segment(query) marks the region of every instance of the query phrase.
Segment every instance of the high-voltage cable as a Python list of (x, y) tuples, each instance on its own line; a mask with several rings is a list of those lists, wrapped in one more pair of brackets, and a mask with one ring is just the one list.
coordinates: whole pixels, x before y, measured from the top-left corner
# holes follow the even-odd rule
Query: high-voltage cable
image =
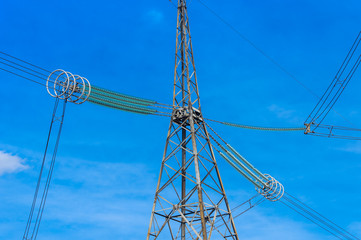
[(46, 87), (46, 84), (29, 78), (22, 75), (18, 74), (14, 72), (0, 67), (0, 70), (7, 72), (14, 75), (22, 78), (27, 80), (28, 81), (41, 85)]
[[(214, 144), (213, 146), (216, 151), (237, 171), (244, 177), (253, 184), (254, 184), (258, 193), (267, 199), (274, 202), (278, 201), (282, 203), (320, 227), (336, 237), (340, 239), (345, 239), (350, 240), (354, 239), (359, 240), (359, 239), (346, 230), (327, 218), (325, 217), (290, 194), (283, 190), (283, 186), (273, 178), (266, 174), (263, 174), (257, 169), (222, 138), (207, 124), (207, 126), (224, 145), (220, 143), (210, 134), (211, 138), (221, 150), (219, 150)], [(246, 209), (247, 212), (250, 209)]]
[[(19, 71), (26, 74), (37, 78), (38, 80), (41, 79), (45, 81), (47, 80), (47, 78), (51, 72), (51, 71), (47, 70), (43, 68), (11, 55), (0, 51), (0, 62), (5, 68), (5, 66), (10, 67), (13, 71), (12, 71), (8, 69), (1, 69), (10, 73), (15, 74), (12, 72), (15, 71)], [(18, 76), (23, 77), (22, 74), (18, 74)]]
[[(152, 100), (142, 98), (124, 94), (111, 90), (95, 86), (91, 86), (91, 92), (88, 91), (90, 85), (86, 79), (84, 83), (81, 82), (77, 83), (86, 88), (79, 92), (78, 97), (80, 97), (82, 102), (85, 100), (91, 103), (118, 110), (141, 114), (164, 116), (170, 117), (173, 110), (173, 106)], [(70, 87), (72, 91), (75, 90), (71, 86), (75, 79), (80, 80), (85, 79), (62, 70), (58, 70), (51, 72), (22, 60), (2, 52), (0, 54), (6, 56), (10, 56), (11, 60), (0, 57), (0, 63), (10, 68), (11, 69), (0, 68), (2, 70), (35, 83), (45, 86), (51, 90), (52, 96), (61, 95)], [(304, 127), (296, 128), (263, 127), (231, 123), (209, 119), (205, 119), (221, 124), (233, 127), (255, 130), (272, 131), (303, 131)], [(59, 88), (63, 89), (60, 91), (55, 89)], [(49, 75), (44, 73), (52, 73)], [(33, 80), (35, 76), (37, 80)], [(45, 82), (41, 82), (42, 79)]]
[[(3, 52), (0, 52), (0, 64), (5, 67), (0, 67), (1, 70), (46, 87), (50, 95), (54, 97), (59, 96), (63, 96), (67, 91), (71, 93), (67, 95), (72, 97), (76, 103), (81, 103), (88, 100), (89, 102), (114, 109), (136, 113), (145, 114), (149, 114), (167, 116), (172, 113), (168, 110), (173, 108), (166, 104), (158, 103), (155, 101), (145, 99), (123, 94), (110, 90), (94, 86), (92, 86), (90, 91), (90, 84), (87, 79), (59, 69), (52, 72)], [(158, 110), (152, 109), (155, 107), (160, 109)], [(164, 112), (165, 110), (169, 112)]]
[[(202, 0), (198, 0), (198, 2), (202, 5), (219, 20), (229, 28), (241, 38), (254, 48), (257, 51), (283, 72), (296, 82), (302, 87), (306, 90), (312, 95), (318, 99), (320, 99), (320, 98), (312, 89), (307, 86), (302, 82), (294, 75), (289, 71), (281, 64), (274, 59), (274, 58), (269, 55), (263, 50), (243, 34), (235, 27), (229, 22), (222, 17)], [(333, 111), (347, 122), (352, 125), (354, 125), (349, 120), (334, 109), (332, 109)]]
[[(62, 107), (59, 106), (60, 99), (56, 98), (47, 140), (39, 176), (30, 211), (22, 240), (36, 240), (38, 233), (44, 210), (52, 177), (57, 153), (63, 124), (67, 100), (62, 101)], [(48, 153), (50, 150), (52, 148), (52, 153), (50, 161), (50, 166), (47, 172), (47, 177), (44, 184), (43, 177), (46, 172), (45, 168), (47, 164), (48, 158)], [(56, 129), (53, 128), (57, 127), (56, 137), (51, 137)], [(39, 189), (43, 189), (40, 199), (39, 196)], [(51, 143), (53, 139), (56, 142)]]
[(267, 59), (279, 69), (290, 77), (300, 85), (314, 96), (318, 98), (317, 94), (312, 91), (312, 90), (299, 80), (290, 72), (283, 66), (259, 47), (252, 41), (243, 34), (235, 27), (218, 14), (217, 12), (210, 7), (202, 0), (198, 0), (198, 2), (202, 5), (218, 19), (235, 33), (242, 39), (248, 43), (250, 45), (263, 56)]
[[(305, 124), (305, 134), (312, 136), (316, 136), (330, 138), (334, 138), (352, 140), (361, 140), (361, 129), (356, 128), (352, 128), (340, 126), (330, 125), (319, 124), (315, 125), (309, 124)], [(317, 130), (313, 127), (317, 126)]]
[(336, 237), (340, 239), (355, 240), (359, 240), (359, 238), (358, 238), (343, 228), (339, 226), (316, 211), (289, 194), (285, 192), (285, 195), (280, 202), (294, 211), (307, 219), (318, 226), (331, 234)]
[[(64, 96), (67, 91), (70, 98), (68, 102), (73, 102), (79, 104), (87, 101), (94, 104), (118, 110), (147, 115), (153, 115), (171, 117), (174, 106), (157, 102), (157, 101), (124, 94), (111, 90), (95, 86), (91, 86), (87, 79), (59, 69), (52, 72), (50, 71), (0, 51), (0, 60), (1, 70), (46, 87), (50, 95), (54, 97), (59, 96)], [(253, 130), (286, 132), (291, 131), (304, 131), (305, 134), (331, 138), (337, 138), (353, 140), (361, 140), (361, 129), (349, 128), (340, 126), (324, 125), (319, 123), (315, 124), (307, 124), (303, 127), (267, 127), (248, 125), (221, 121), (205, 118), (205, 120), (212, 121), (224, 125), (239, 128)], [(354, 49), (360, 41), (361, 37), (358, 35), (358, 40), (355, 44)]]
[(3, 55), (11, 58), (16, 60), (20, 62), (22, 62), (28, 65), (36, 68), (45, 72), (50, 73), (52, 72), (43, 68), (28, 62), (19, 58), (13, 56), (7, 53), (0, 51), (0, 54), (4, 54)]
[[(46, 79), (44, 74), (40, 75), (38, 70), (33, 70), (28, 66), (24, 66), (18, 63), (11, 65), (12, 61), (4, 62), (0, 60), (0, 64), (11, 67), (7, 69), (0, 67), (1, 70), (35, 83), (47, 87), (52, 96), (64, 95), (65, 91), (72, 91), (71, 97), (79, 103), (86, 101), (98, 105), (118, 110), (147, 115), (153, 115), (170, 117), (174, 107), (171, 105), (160, 103), (154, 100), (146, 99), (124, 94), (92, 85), (90, 95), (88, 90), (90, 83), (84, 78), (59, 69), (53, 72)], [(287, 131), (303, 131), (309, 133), (313, 133), (311, 135), (332, 138), (337, 138), (353, 140), (361, 140), (361, 129), (337, 126), (317, 124), (318, 132), (310, 131), (311, 127), (309, 124), (304, 127), (266, 127), (249, 125), (233, 123), (205, 118), (205, 120), (212, 121), (223, 125), (251, 130), (272, 131), (284, 132)], [(77, 90), (73, 86), (78, 84)], [(79, 82), (74, 84), (75, 81)]]
[(361, 62), (361, 53), (358, 53), (357, 51), (361, 41), (361, 31), (360, 31), (349, 51), (341, 66), (333, 79), (323, 95), (307, 118), (305, 122), (306, 127), (306, 134), (312, 134), (316, 133), (316, 130), (326, 117), (335, 104), (338, 100), (346, 87), (350, 81), (353, 77)]
[[(231, 209), (233, 219), (235, 219), (241, 216), (250, 210), (254, 208), (264, 202), (266, 199), (262, 197), (259, 196), (261, 196), (258, 192), (257, 194), (253, 196), (247, 200), (241, 203), (235, 207)], [(217, 229), (218, 229), (224, 225), (226, 223), (219, 223), (222, 222), (222, 219), (218, 219), (212, 224), (217, 226), (214, 228)], [(239, 209), (243, 210), (242, 211), (237, 213), (235, 212)], [(242, 206), (245, 206), (246, 205), (248, 206), (244, 209), (241, 209)], [(191, 239), (192, 237), (193, 236), (189, 236), (185, 239)], [(198, 230), (200, 229), (200, 226), (194, 229)]]
[[(232, 209), (232, 214), (234, 219), (239, 217), (250, 210), (264, 202), (266, 200), (264, 197), (260, 198), (261, 194), (258, 193), (246, 201), (238, 205)], [(240, 213), (236, 213), (236, 211), (246, 204), (248, 204), (247, 208), (243, 209)], [(219, 227), (223, 225), (224, 224), (221, 224), (216, 227)], [(215, 222), (218, 223), (221, 219)]]
[(205, 120), (213, 121), (214, 122), (225, 125), (239, 128), (255, 130), (270, 131), (304, 131), (305, 129), (305, 127), (266, 127), (247, 125), (239, 124), (227, 122), (221, 121), (205, 118)]
[(339, 226), (334, 222), (319, 213), (315, 210), (299, 200), (297, 198), (286, 192), (285, 194), (286, 194), (287, 199), (291, 200), (292, 201), (303, 209), (304, 209), (311, 214), (315, 216), (323, 222), (324, 222), (328, 225), (333, 227), (331, 228), (337, 229), (337, 231), (340, 231), (347, 235), (349, 235), (349, 237), (352, 237), (359, 240), (359, 238), (355, 236), (343, 228)]

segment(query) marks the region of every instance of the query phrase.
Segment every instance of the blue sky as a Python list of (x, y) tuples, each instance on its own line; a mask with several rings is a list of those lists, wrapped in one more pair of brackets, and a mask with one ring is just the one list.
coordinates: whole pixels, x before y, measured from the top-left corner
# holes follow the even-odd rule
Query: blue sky
[[(169, 1), (52, 1), (16, 1), (3, 0), (0, 8), (1, 50), (50, 70), (60, 68), (85, 76), (95, 85), (170, 104), (172, 97), (176, 24), (176, 10)], [(141, 116), (85, 103), (80, 106), (68, 105), (62, 137), (47, 204), (38, 239), (144, 239), (146, 235), (169, 119), (155, 116)], [(245, 124), (271, 126), (301, 126), (318, 100), (243, 40), (216, 18), (196, 0), (189, 2), (189, 13), (203, 114), (208, 118)], [(361, 1), (268, 1), (202, 0), (255, 44), (316, 93), (321, 95), (337, 71), (359, 30)], [(238, 129), (212, 124), (218, 133), (263, 172), (269, 173), (282, 182), (286, 190), (348, 230), (361, 237), (361, 216), (359, 187), (361, 182), (361, 142), (313, 137), (297, 133), (262, 132)], [(40, 166), (40, 160), (45, 143), (54, 99), (49, 96), (44, 88), (5, 73), (0, 72), (0, 211), (0, 239), (20, 239), (24, 230)], [(238, 218), (236, 224), (240, 237), (254, 240), (263, 239), (328, 239), (327, 234), (281, 204), (267, 202)], [(225, 188), (233, 207), (256, 194), (253, 187), (219, 157), (218, 162)], [(358, 73), (334, 108), (356, 126), (361, 128), (360, 77)], [(349, 126), (342, 118), (331, 112), (325, 123)]]

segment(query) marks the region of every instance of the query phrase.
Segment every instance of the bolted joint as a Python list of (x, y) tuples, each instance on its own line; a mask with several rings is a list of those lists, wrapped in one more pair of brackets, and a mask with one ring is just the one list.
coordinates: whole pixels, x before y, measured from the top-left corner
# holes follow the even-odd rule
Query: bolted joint
[[(172, 115), (172, 121), (177, 123), (181, 125), (182, 124), (187, 121), (186, 125), (189, 125), (188, 121), (188, 117), (189, 119), (191, 112), (190, 114), (189, 108), (185, 107), (181, 107), (174, 109)], [(193, 117), (194, 120), (199, 123), (199, 122), (203, 122), (203, 119), (199, 110), (193, 107), (192, 106), (191, 110)]]

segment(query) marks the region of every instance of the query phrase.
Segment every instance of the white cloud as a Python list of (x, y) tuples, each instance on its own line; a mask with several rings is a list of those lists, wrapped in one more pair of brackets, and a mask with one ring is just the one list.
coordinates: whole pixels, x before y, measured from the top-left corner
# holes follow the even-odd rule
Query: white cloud
[(17, 156), (10, 153), (4, 152), (5, 151), (0, 151), (0, 176), (4, 174), (5, 173), (11, 173), (20, 171), (24, 170), (28, 168), (28, 166), (24, 165), (24, 160), (21, 158)]

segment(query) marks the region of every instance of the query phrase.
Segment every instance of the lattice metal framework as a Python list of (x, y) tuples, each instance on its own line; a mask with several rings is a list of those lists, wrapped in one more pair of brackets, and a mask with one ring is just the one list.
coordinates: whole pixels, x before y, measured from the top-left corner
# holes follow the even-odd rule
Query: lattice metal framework
[(174, 85), (173, 100), (173, 110), (155, 196), (147, 239), (204, 239), (239, 239), (236, 230), (215, 158), (208, 132), (205, 125), (201, 110), (196, 73), (186, 5), (186, 0), (178, 0), (177, 28)]

